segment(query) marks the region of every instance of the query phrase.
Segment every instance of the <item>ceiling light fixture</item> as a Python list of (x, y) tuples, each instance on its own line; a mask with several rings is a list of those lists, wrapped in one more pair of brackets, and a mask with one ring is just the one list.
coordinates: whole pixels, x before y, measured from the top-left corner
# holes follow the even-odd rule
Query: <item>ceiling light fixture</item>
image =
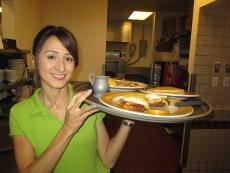
[(153, 12), (149, 12), (139, 11), (133, 11), (131, 15), (130, 15), (128, 19), (133, 20), (144, 20), (148, 18), (149, 16), (153, 14)]
[(0, 7), (0, 14), (2, 11), (2, 7)]

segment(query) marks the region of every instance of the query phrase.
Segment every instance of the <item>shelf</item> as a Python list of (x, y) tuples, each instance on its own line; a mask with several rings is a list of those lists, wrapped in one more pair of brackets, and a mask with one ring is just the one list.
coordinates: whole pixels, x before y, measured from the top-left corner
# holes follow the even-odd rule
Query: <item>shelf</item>
[(32, 82), (32, 79), (26, 79), (28, 80), (24, 80), (13, 82), (8, 82), (6, 81), (0, 82), (0, 92), (11, 89), (16, 88), (16, 87), (24, 85), (28, 83)]
[(106, 41), (106, 43), (111, 44), (129, 44), (129, 42), (125, 42), (124, 40), (124, 42), (120, 41)]
[(0, 54), (25, 54), (31, 52), (29, 50), (25, 50), (15, 49), (0, 49)]

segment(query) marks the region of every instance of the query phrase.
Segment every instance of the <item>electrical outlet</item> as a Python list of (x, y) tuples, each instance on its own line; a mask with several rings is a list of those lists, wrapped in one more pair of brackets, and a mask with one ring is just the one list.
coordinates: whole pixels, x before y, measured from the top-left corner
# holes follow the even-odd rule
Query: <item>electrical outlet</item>
[(220, 62), (216, 62), (214, 65), (213, 70), (213, 72), (218, 73), (220, 72)]
[(230, 81), (229, 77), (224, 77), (223, 80), (223, 87), (229, 87), (230, 83)]
[(212, 77), (212, 87), (218, 87), (218, 82), (219, 78), (217, 76), (213, 76), (215, 77)]

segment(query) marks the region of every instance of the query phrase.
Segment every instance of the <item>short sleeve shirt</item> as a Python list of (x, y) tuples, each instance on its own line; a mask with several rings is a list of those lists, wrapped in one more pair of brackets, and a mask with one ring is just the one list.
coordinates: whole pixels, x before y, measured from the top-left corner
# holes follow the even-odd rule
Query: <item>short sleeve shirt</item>
[[(39, 98), (40, 89), (37, 89), (31, 97), (23, 101), (16, 104), (11, 108), (10, 115), (10, 136), (24, 136), (30, 143), (33, 147), (37, 158), (45, 151), (63, 125), (64, 121), (57, 118), (45, 107)], [(77, 133), (73, 136), (71, 140), (57, 164), (53, 172), (56, 173), (74, 173), (78, 172), (83, 173), (108, 173), (109, 169), (103, 166), (97, 152), (97, 136), (96, 123), (100, 121), (104, 118), (105, 114), (101, 112), (99, 112), (89, 116)], [(68, 85), (69, 89), (69, 95), (71, 100), (73, 94), (73, 90), (71, 85)], [(85, 103), (83, 106), (87, 106)]]

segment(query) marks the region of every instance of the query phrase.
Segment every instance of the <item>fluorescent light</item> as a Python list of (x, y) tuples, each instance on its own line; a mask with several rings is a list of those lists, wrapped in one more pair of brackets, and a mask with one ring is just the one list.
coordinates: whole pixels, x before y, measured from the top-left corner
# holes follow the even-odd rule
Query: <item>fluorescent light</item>
[(0, 14), (2, 11), (2, 7), (0, 7)]
[(150, 16), (150, 14), (151, 16), (153, 12), (149, 12), (139, 11), (133, 11), (131, 15), (130, 15), (128, 19), (133, 20), (144, 20)]

